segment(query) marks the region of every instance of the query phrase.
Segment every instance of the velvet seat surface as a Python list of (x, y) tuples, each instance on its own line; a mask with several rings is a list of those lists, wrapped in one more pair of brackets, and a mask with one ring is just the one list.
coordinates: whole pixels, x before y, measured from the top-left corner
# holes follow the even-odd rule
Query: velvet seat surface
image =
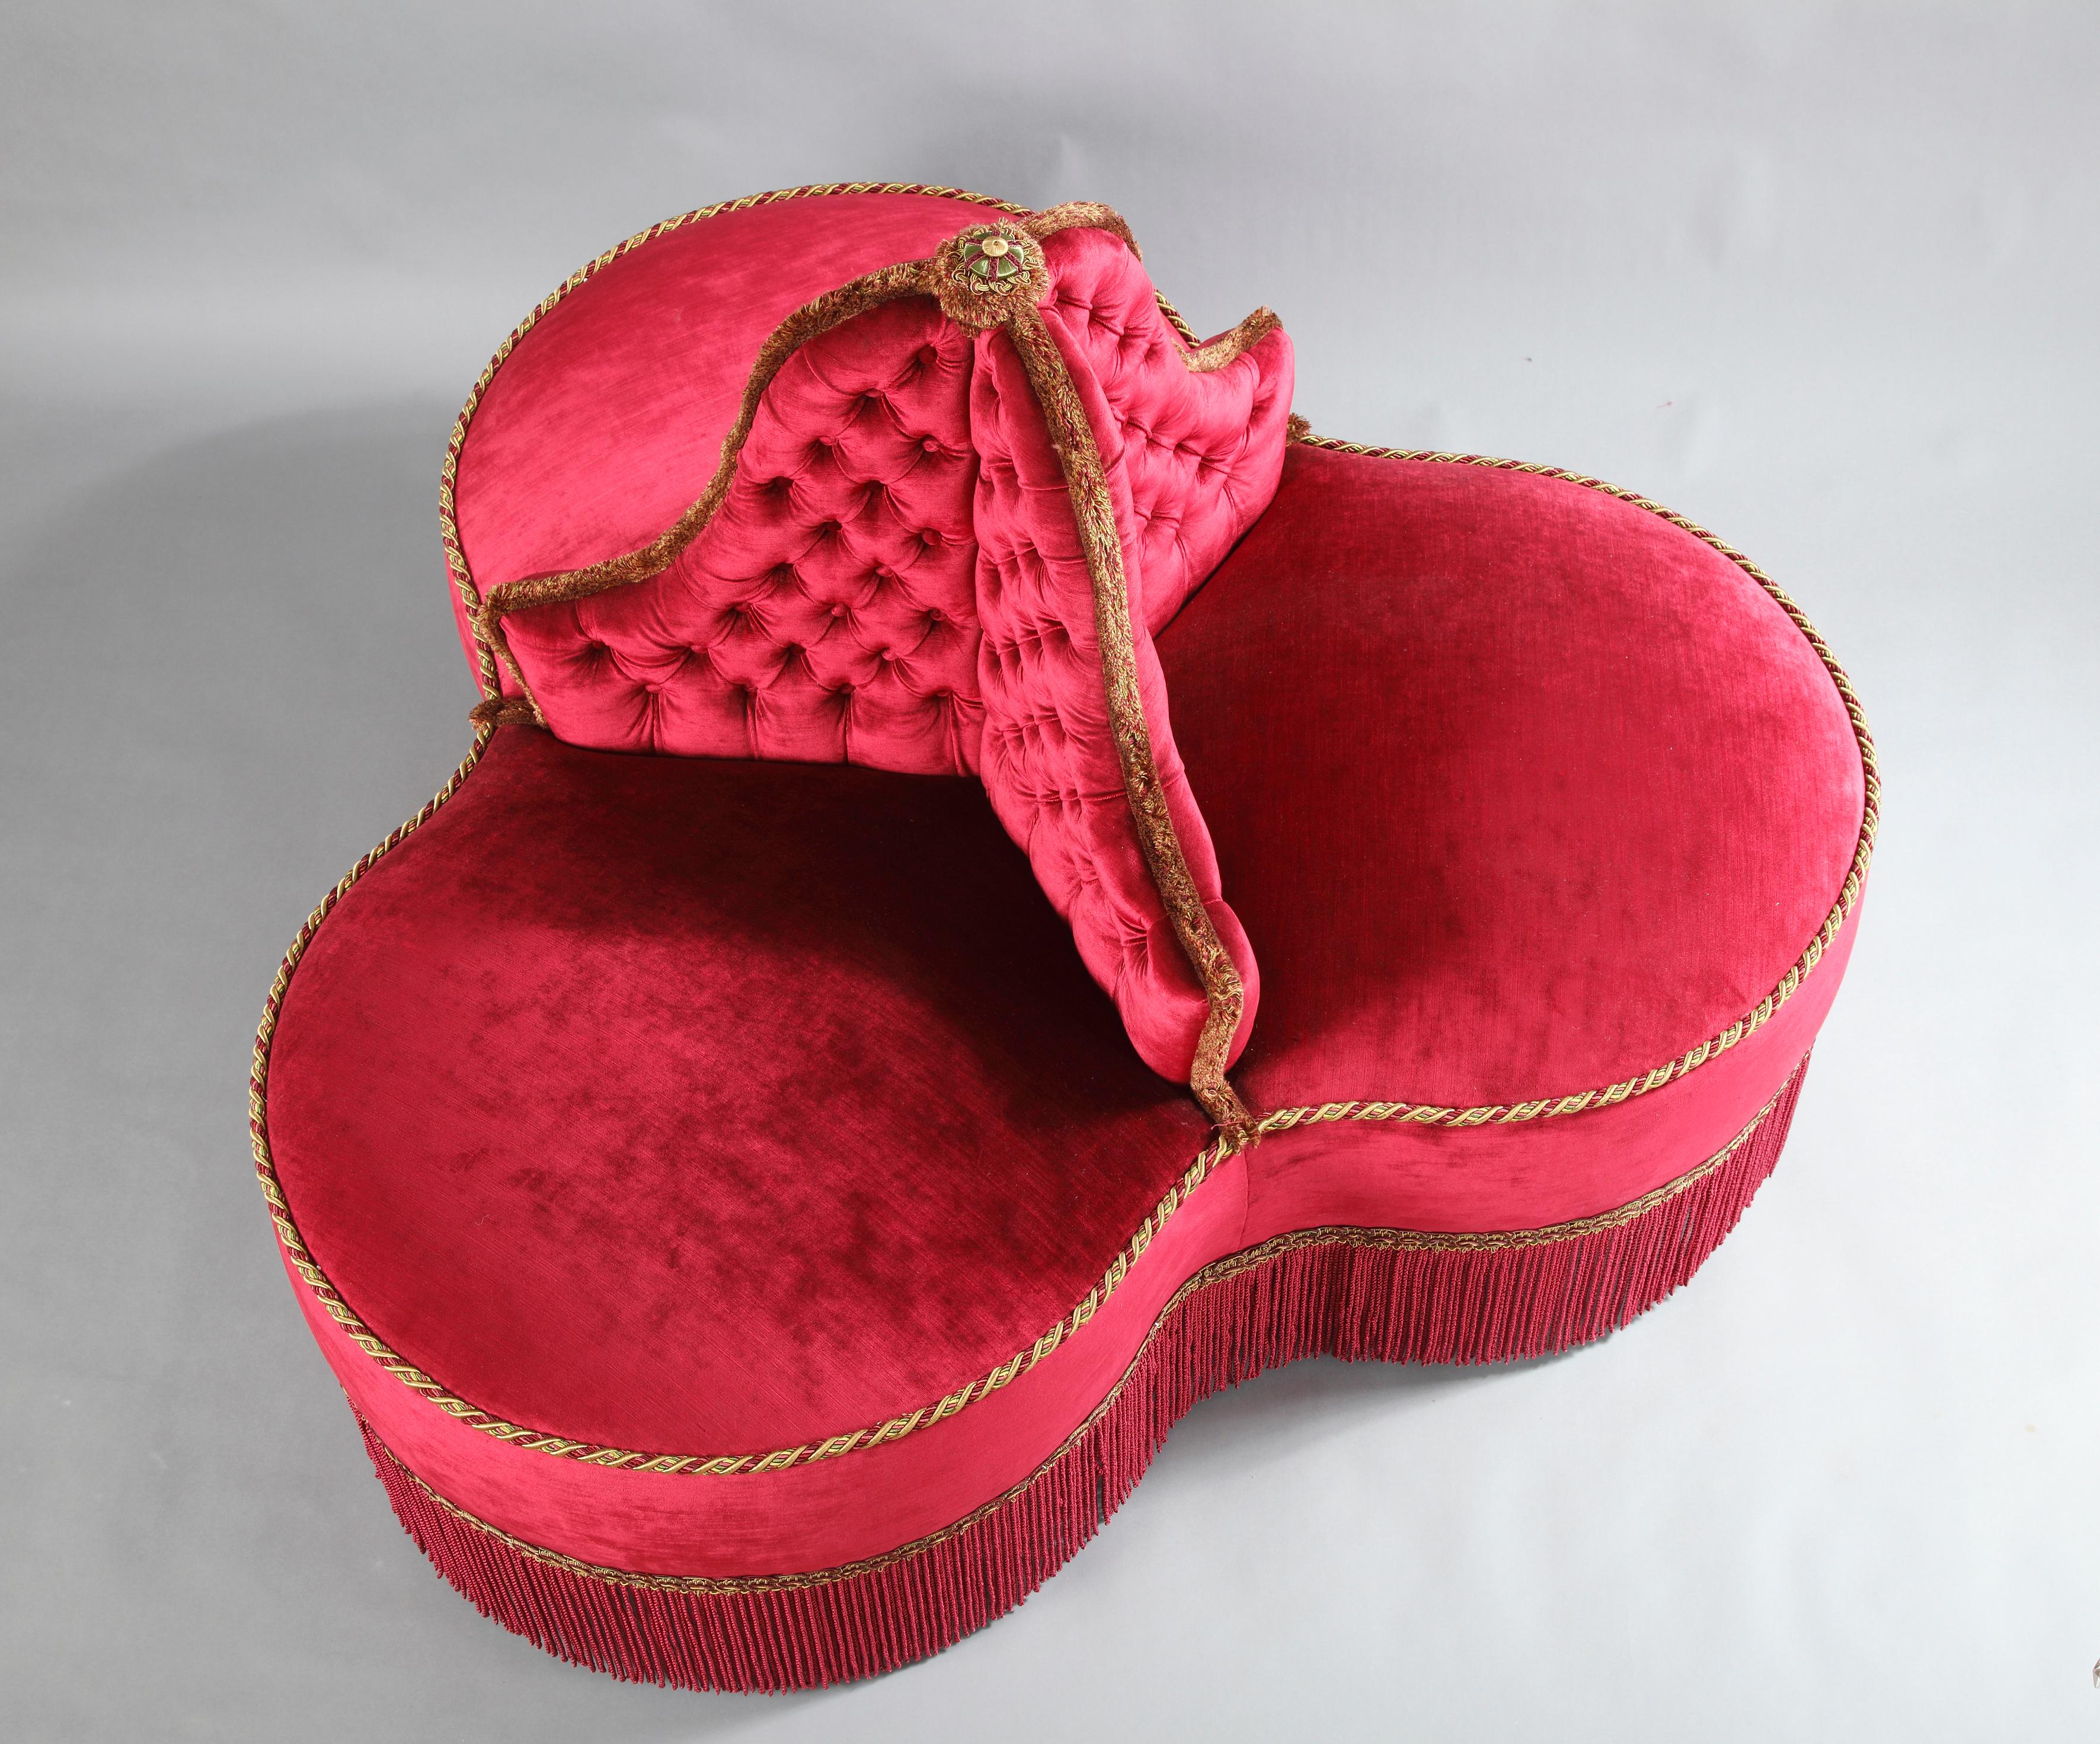
[(880, 1420), (968, 1381), (1068, 1311), (1204, 1143), (1207, 1125), (1189, 1099), (1142, 1066), (974, 783), (827, 766), (622, 756), (569, 749), (541, 732), (504, 729), (455, 799), (358, 883), (314, 942), (289, 995), (274, 1051), (270, 1120), (283, 1187), (308, 1245), (345, 1297), (396, 1351), (487, 1409), (551, 1434), (649, 1450), (764, 1450)]
[(1721, 1033), (1773, 991), (1838, 902), (1860, 839), (1864, 774), (1855, 729), (1819, 654), (1771, 595), (1712, 546), (1648, 510), (1572, 481), (1494, 468), (1298, 448), (1264, 517), (1159, 639), (1180, 742), (1234, 903), (1266, 973), (1263, 1020), (1240, 1067), (1249, 1099), (1262, 1108), (1384, 1098), (1470, 1108), (1563, 1096), (1636, 1077)]

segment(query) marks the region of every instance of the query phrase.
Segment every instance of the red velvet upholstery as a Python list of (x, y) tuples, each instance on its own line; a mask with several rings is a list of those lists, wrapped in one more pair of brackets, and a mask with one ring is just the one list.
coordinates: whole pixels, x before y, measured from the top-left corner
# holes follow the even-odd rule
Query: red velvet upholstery
[[(923, 301), (889, 305), (803, 349), (773, 384), (721, 522), (652, 581), (511, 619), (512, 642), (554, 729), (502, 726), (457, 791), (360, 874), (301, 945), (258, 1055), (258, 1158), (302, 1311), (363, 1420), (402, 1517), (475, 1601), (561, 1652), (633, 1675), (748, 1688), (864, 1673), (934, 1649), (1026, 1592), (1126, 1492), (1173, 1416), (1213, 1385), (1308, 1351), (1487, 1361), (1559, 1349), (1621, 1324), (1691, 1275), (1776, 1160), (1807, 1054), (1846, 964), (1867, 789), (1860, 738), (1818, 648), (1744, 568), (1645, 506), (1523, 469), (1282, 449), (1290, 352), (1277, 333), (1221, 369), (1193, 370), (1123, 244), (1084, 229), (1052, 236), (1043, 313), (1107, 470), (1152, 753), (1198, 890), (1250, 986), (1237, 1081), (1255, 1122), (1220, 1139), (1178, 1087), (1202, 1002), (1132, 830), (1105, 715), (1096, 602), (1058, 460), (1007, 333), (963, 336)], [(788, 200), (674, 229), (607, 265), (530, 331), (490, 385), (459, 469), (461, 540), (482, 588), (642, 544), (697, 494), (757, 346), (792, 305), (949, 236), (984, 208), (915, 194)]]
[[(1061, 470), (1010, 339), (995, 330), (982, 337), (971, 421), (982, 463), (976, 501), (986, 729), (982, 774), (993, 803), (1055, 907), (1070, 919), (1083, 958), (1114, 998), (1139, 1054), (1163, 1075), (1185, 1081), (1207, 1010), (1206, 995), (1176, 934), (1132, 824), (1108, 711), (1092, 589)], [(1100, 447), (1123, 543), (1137, 682), (1162, 791), (1197, 888), (1247, 989), (1233, 1059), (1253, 1027), (1260, 984), (1254, 955), (1220, 888), (1209, 836), (1173, 742), (1167, 698), (1143, 610), (1185, 592), (1189, 563), (1221, 557), (1273, 493), (1281, 466), (1290, 372), (1288, 341), (1278, 330), (1218, 372), (1191, 372), (1128, 249), (1104, 232), (1081, 230), (1052, 237), (1048, 252), (1057, 290), (1046, 315)]]
[[(761, 1453), (911, 1412), (1022, 1350), (1083, 1296), (1203, 1143), (1201, 1118), (1133, 1059), (973, 782), (835, 768), (595, 755), (505, 728), (458, 795), (350, 891), (294, 975), (273, 1052), (269, 1126), (289, 1209), (321, 1268), (390, 1346), (488, 1412), (562, 1436), (655, 1452)], [(1274, 964), (1271, 999), (1241, 1076), (1267, 1108), (1343, 1099), (1508, 1097), (1586, 1088), (1679, 1054), (1758, 1002), (1729, 977), (1782, 972), (1829, 904), (1859, 827), (1858, 752), (1836, 742), (1828, 675), (1802, 669), (1791, 625), (1686, 534), (1591, 490), (1488, 469), (1298, 451), (1267, 518), (1161, 638), (1184, 736), (1214, 768), (1224, 864)], [(1461, 1127), (1350, 1120), (1280, 1131), (1213, 1172), (1090, 1323), (1011, 1385), (894, 1444), (743, 1481), (604, 1473), (505, 1446), (431, 1409), (311, 1310), (360, 1407), (389, 1445), (463, 1507), (532, 1541), (620, 1568), (726, 1575), (832, 1566), (941, 1527), (1027, 1475), (1098, 1403), (1181, 1279), (1219, 1256), (1302, 1227), (1529, 1230), (1610, 1212), (1716, 1154), (1771, 1100), (1805, 1055), (1842, 971), (1851, 930), (1758, 1031), (1670, 1086), (1572, 1118)], [(1331, 650), (1344, 619), (1408, 649), (1420, 614), (1441, 676), (1403, 686)], [(1684, 917), (1670, 873), (1710, 865), (1704, 949), (1650, 934)], [(1625, 814), (1701, 792), (1651, 848), (1657, 868), (1624, 855)], [(1353, 685), (1343, 734), (1306, 676), (1317, 666)], [(1407, 821), (1462, 813), (1495, 823), (1480, 839), (1454, 827), (1415, 847)], [(1609, 693), (1561, 651), (1582, 636), (1612, 651)], [(1771, 783), (1732, 773), (1742, 744), (1793, 775)], [(1592, 1024), (1532, 1013), (1534, 985), (1573, 1011), (1626, 1014)], [(1499, 806), (1482, 770), (1526, 796)]]
[(457, 797), (352, 889), (300, 964), (273, 1051), (270, 1123), (286, 1196), (331, 1279), (403, 1354), (502, 1416), (569, 1436), (651, 1449), (773, 1447), (882, 1417), (974, 1378), (1070, 1310), (1205, 1140), (1200, 1111), (1136, 1060), (974, 783), (831, 767), (593, 755), (524, 728), (503, 729)]

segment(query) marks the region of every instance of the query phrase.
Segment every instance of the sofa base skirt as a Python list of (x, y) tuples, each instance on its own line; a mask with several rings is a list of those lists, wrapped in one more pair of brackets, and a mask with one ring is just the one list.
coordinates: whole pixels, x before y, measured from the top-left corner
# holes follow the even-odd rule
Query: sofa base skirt
[(1625, 1222), (1559, 1237), (1548, 1230), (1468, 1241), (1399, 1230), (1325, 1228), (1290, 1232), (1206, 1266), (1178, 1289), (1110, 1395), (1030, 1477), (961, 1521), (889, 1553), (840, 1568), (781, 1576), (718, 1579), (635, 1574), (590, 1564), (522, 1541), (449, 1503), (411, 1471), (360, 1416), (368, 1450), (398, 1517), (440, 1574), (485, 1614), (562, 1659), (628, 1679), (696, 1689), (776, 1690), (833, 1685), (888, 1671), (937, 1652), (1019, 1605), (1087, 1543), (1136, 1486), (1176, 1420), (1208, 1394), (1306, 1356), (1418, 1363), (1489, 1363), (1555, 1353), (1613, 1332), (1687, 1281), (1727, 1235), (1780, 1158), (1805, 1065), (1754, 1130), (1692, 1185)]

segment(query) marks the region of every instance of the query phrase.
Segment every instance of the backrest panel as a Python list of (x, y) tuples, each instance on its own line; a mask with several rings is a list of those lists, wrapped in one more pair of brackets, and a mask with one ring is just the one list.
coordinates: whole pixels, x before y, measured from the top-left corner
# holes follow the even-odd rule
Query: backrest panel
[(1207, 1008), (1207, 996), (1173, 931), (1133, 823), (1105, 690), (1093, 589), (1062, 473), (1011, 339), (996, 330), (979, 339), (980, 365), (972, 393), (972, 434), (981, 459), (976, 497), (981, 645), (978, 685), (986, 708), (979, 773), (1003, 824), (1025, 850), (1045, 895), (1070, 923), (1083, 961), (1116, 1002), (1140, 1054), (1166, 1075), (1185, 1078)]
[(1253, 953), (1222, 892), (1208, 832), (1174, 743), (1164, 679), (1150, 640), (1266, 505), (1282, 471), (1291, 378), (1290, 343), (1266, 311), (1193, 350), (1166, 319), (1131, 244), (1063, 208), (1038, 233), (1007, 225), (1005, 248), (1033, 274), (1018, 303), (983, 314), (944, 264), (982, 224), (928, 262), (885, 269), (798, 310), (753, 361), (748, 429), (703, 497), (645, 550), (591, 568), (519, 579), (488, 594), (490, 630), (548, 728), (568, 742), (632, 752), (858, 763), (908, 773), (976, 773), (1148, 1064), (1194, 1087), (1218, 1120), (1244, 1117), (1222, 1074), (1251, 1030), (1259, 990)]
[(1129, 249), (1103, 231), (1075, 230), (1057, 235), (1046, 246), (1057, 287), (1045, 314), (1082, 376), (1097, 384), (1106, 414), (1096, 425), (1105, 465), (1123, 478), (1131, 499), (1124, 531), (1125, 563), (1137, 576), (1146, 625), (1157, 633), (1215, 568), (1274, 496), (1282, 473), (1294, 375), (1291, 343), (1279, 326), (1215, 368), (1190, 368), (1189, 347), (1164, 318), (1148, 275)]
[(690, 503), (708, 481), (756, 357), (767, 335), (800, 305), (876, 267), (923, 256), (962, 226), (1007, 209), (1001, 203), (947, 192), (886, 189), (785, 193), (739, 201), (667, 221), (592, 261), (537, 307), (503, 346), (461, 416), (443, 491), (458, 580), (479, 593), (535, 573), (580, 568), (646, 544)]
[(924, 298), (873, 309), (810, 341), (788, 359), (764, 396), (721, 508), (661, 574), (648, 581), (513, 614), (505, 623), (508, 641), (550, 726), (566, 741), (595, 748), (682, 755), (854, 762), (906, 773), (969, 773), (976, 766), (979, 723), (972, 496), (977, 465), (967, 429), (971, 341)]
[[(1133, 811), (1115, 741), (1096, 595), (1061, 460), (1012, 338), (996, 329), (980, 337), (970, 421), (981, 460), (974, 518), (979, 546), (980, 686), (986, 711), (980, 775), (1009, 833), (1025, 847), (1045, 894), (1070, 922), (1083, 959), (1116, 1001), (1138, 1052), (1165, 1076), (1188, 1077), (1211, 1003), (1162, 896), (1161, 869)], [(1240, 976), (1245, 996), (1226, 1063), (1245, 1045), (1258, 999), (1258, 969), (1243, 932), (1223, 897), (1214, 850), (1172, 738), (1167, 693), (1149, 633), (1209, 571), (1189, 567), (1214, 548), (1220, 557), (1264, 504), (1281, 471), (1290, 379), (1289, 343), (1278, 331), (1226, 369), (1192, 371), (1186, 348), (1159, 315), (1140, 266), (1120, 240), (1082, 229), (1053, 236), (1046, 250), (1057, 289), (1042, 310), (1102, 460), (1122, 559), (1129, 652), (1160, 795), (1193, 892)], [(1135, 425), (1137, 417), (1184, 434), (1180, 444), (1162, 444)], [(1149, 318), (1133, 301), (1132, 285), (1143, 287)]]

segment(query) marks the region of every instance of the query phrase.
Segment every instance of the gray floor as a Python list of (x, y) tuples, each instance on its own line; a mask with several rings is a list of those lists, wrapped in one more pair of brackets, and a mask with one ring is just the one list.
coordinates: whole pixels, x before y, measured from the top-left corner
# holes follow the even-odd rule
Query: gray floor
[[(1078, 8), (1018, 24), (937, 10), (409, 7), (11, 6), (1, 20), (0, 279), (0, 1734), (11, 1739), (634, 1740), (775, 1737), (2070, 1739), (2100, 1736), (2100, 1380), (2092, 910), (2100, 679), (2093, 502), (2100, 22), (2089, 7)], [(1023, 1610), (930, 1663), (863, 1687), (791, 1699), (696, 1697), (629, 1687), (560, 1665), (481, 1620), (433, 1576), (395, 1526), (288, 1293), (247, 1161), (243, 1088), (251, 1030), (276, 958), (312, 902), (451, 769), (473, 692), (452, 638), (434, 530), (436, 465), (457, 402), (501, 333), (573, 265), (649, 219), (737, 192), (859, 174), (964, 183), (1033, 203), (1103, 197), (1130, 217), (1160, 282), (1206, 331), (1269, 302), (1299, 346), (1299, 406), (1323, 432), (1550, 460), (1644, 489), (1742, 544), (1797, 594), (1853, 672), (1885, 750), (1888, 818), (1857, 952), (1778, 1176), (1696, 1286), (1608, 1343), (1557, 1362), (1478, 1374), (1305, 1364), (1199, 1407), (1102, 1537)]]

